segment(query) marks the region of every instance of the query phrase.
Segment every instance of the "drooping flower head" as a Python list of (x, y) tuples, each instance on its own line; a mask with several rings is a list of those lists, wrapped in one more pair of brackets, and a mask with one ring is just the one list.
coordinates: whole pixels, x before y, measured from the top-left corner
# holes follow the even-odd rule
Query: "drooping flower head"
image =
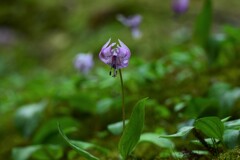
[(89, 54), (80, 53), (76, 55), (74, 62), (74, 66), (76, 69), (84, 74), (87, 74), (89, 71), (93, 66), (94, 62), (93, 63), (93, 58), (92, 54), (88, 53)]
[(142, 20), (142, 16), (138, 14), (132, 16), (126, 17), (122, 15), (117, 15), (117, 17), (118, 21), (119, 21), (124, 25), (130, 28), (132, 33), (133, 38), (137, 38), (136, 39), (140, 38), (142, 34), (139, 28), (139, 26)]
[(119, 69), (127, 67), (129, 62), (129, 59), (131, 55), (129, 48), (120, 40), (118, 40), (119, 44), (118, 43), (115, 47), (116, 43), (111, 43), (110, 45), (111, 39), (109, 39), (107, 43), (103, 46), (99, 54), (99, 57), (101, 61), (110, 66), (111, 66), (110, 75), (112, 74), (112, 68), (113, 70), (113, 75), (111, 76), (115, 77), (117, 74), (117, 69)]
[(172, 3), (172, 7), (173, 11), (177, 14), (181, 14), (187, 11), (189, 4), (189, 0), (173, 0)]

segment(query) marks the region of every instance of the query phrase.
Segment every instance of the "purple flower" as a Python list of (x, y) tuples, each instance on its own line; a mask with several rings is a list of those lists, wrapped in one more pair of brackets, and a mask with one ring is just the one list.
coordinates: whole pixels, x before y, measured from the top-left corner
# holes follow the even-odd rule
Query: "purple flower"
[(92, 54), (88, 53), (90, 54), (79, 53), (79, 55), (78, 53), (74, 61), (74, 67), (78, 70), (84, 74), (87, 74), (89, 71), (93, 66), (93, 58)]
[(103, 46), (99, 54), (99, 56), (100, 60), (106, 64), (110, 65), (111, 66), (110, 75), (112, 74), (111, 71), (113, 68), (113, 76), (114, 78), (117, 74), (117, 69), (119, 69), (124, 68), (128, 66), (129, 59), (131, 54), (129, 49), (122, 41), (118, 40), (120, 44), (115, 47), (116, 43), (112, 43), (110, 44), (111, 39), (109, 39), (107, 43)]
[(8, 45), (13, 44), (16, 40), (16, 33), (12, 30), (10, 28), (4, 27), (0, 27), (0, 45)]
[(139, 31), (139, 26), (142, 20), (142, 16), (137, 14), (138, 15), (128, 16), (130, 17), (125, 17), (122, 15), (117, 15), (117, 19), (124, 25), (130, 28), (132, 33), (132, 36), (137, 39), (141, 37), (141, 34), (142, 36), (140, 29)]
[(172, 3), (172, 7), (173, 11), (177, 14), (181, 14), (187, 11), (189, 4), (189, 0), (173, 0)]

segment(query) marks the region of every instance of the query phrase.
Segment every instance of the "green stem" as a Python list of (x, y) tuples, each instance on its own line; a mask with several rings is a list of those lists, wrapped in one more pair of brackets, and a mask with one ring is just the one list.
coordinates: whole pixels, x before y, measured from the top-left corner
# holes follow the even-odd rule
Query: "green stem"
[(123, 127), (123, 131), (125, 128), (125, 106), (124, 91), (123, 81), (121, 69), (119, 69), (120, 78), (121, 84), (122, 98), (122, 115)]

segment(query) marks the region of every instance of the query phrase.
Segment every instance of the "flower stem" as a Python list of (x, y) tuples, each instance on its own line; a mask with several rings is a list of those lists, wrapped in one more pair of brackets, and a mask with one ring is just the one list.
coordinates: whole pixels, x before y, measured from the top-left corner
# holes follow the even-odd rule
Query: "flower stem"
[(121, 83), (122, 97), (122, 117), (123, 127), (123, 131), (125, 128), (125, 106), (124, 91), (123, 81), (121, 69), (119, 69), (120, 79)]

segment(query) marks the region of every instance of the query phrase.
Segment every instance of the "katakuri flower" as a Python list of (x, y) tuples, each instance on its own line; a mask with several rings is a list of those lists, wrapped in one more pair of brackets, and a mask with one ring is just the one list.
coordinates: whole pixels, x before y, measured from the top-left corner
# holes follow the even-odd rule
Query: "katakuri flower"
[(89, 54), (80, 53), (78, 54), (77, 54), (75, 59), (74, 62), (74, 66), (76, 69), (84, 74), (87, 74), (93, 66), (94, 62), (93, 63), (93, 58), (92, 54), (88, 53)]
[[(118, 43), (115, 47), (116, 43), (111, 43), (110, 45), (111, 39), (109, 39), (107, 43), (103, 46), (99, 54), (99, 57), (101, 61), (110, 66), (111, 66), (110, 75), (112, 75), (114, 78), (117, 74), (117, 69), (119, 69), (127, 67), (129, 62), (129, 59), (131, 55), (129, 48), (120, 40), (118, 40), (119, 44)], [(113, 70), (113, 76), (112, 73), (112, 68)]]
[(118, 21), (119, 21), (124, 25), (130, 28), (132, 33), (133, 38), (137, 39), (141, 38), (142, 34), (139, 28), (139, 26), (142, 20), (142, 16), (138, 14), (132, 16), (126, 17), (122, 15), (117, 15), (117, 17)]
[(189, 0), (173, 0), (172, 3), (172, 7), (173, 11), (177, 14), (181, 14), (187, 11), (189, 4)]

